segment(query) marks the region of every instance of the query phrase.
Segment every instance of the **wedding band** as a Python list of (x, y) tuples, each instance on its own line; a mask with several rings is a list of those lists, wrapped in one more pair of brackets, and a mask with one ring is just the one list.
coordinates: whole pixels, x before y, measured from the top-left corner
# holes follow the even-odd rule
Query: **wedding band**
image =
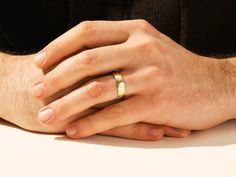
[(125, 90), (126, 92), (124, 79), (122, 75), (118, 73), (113, 73), (113, 77), (114, 77), (116, 81), (117, 91), (117, 98), (120, 99), (124, 97), (125, 95)]

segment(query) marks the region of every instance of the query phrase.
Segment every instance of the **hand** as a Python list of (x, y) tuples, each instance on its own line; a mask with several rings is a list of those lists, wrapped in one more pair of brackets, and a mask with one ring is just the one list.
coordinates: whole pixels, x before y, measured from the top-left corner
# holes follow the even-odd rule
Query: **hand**
[[(66, 119), (70, 116), (101, 103), (107, 102), (116, 99), (117, 95), (117, 91), (114, 78), (109, 73), (119, 70), (124, 77), (126, 85), (126, 100), (110, 105), (99, 111), (76, 121), (68, 127), (67, 132), (71, 138), (82, 138), (118, 127), (132, 124), (140, 122), (170, 126), (185, 129), (201, 130), (209, 128), (229, 119), (233, 117), (233, 100), (234, 90), (229, 86), (232, 79), (229, 74), (235, 68), (226, 60), (218, 60), (197, 55), (185, 49), (163, 34), (146, 22), (142, 20), (131, 20), (133, 21), (110, 22), (106, 21), (86, 22), (80, 24), (51, 43), (36, 57), (38, 66), (44, 69), (50, 67), (56, 63), (62, 61), (62, 62), (38, 82), (42, 85), (42, 91), (38, 98), (43, 99), (85, 78), (96, 75), (100, 75), (101, 77), (86, 83), (73, 92), (43, 108), (39, 114), (39, 119), (46, 124), (54, 125)], [(48, 116), (43, 116), (45, 111), (49, 111)], [(75, 53), (72, 57), (68, 55)]]
[[(36, 67), (33, 62), (34, 55), (20, 56), (14, 56), (0, 53), (0, 80), (1, 84), (0, 91), (0, 105), (1, 103), (0, 115), (3, 119), (25, 129), (32, 131), (51, 133), (58, 133), (65, 132), (65, 128), (68, 124), (74, 120), (72, 116), (68, 119), (55, 126), (46, 125), (38, 123), (37, 115), (38, 111), (44, 106), (73, 90), (72, 86), (66, 90), (55, 95), (51, 97), (46, 100), (38, 100), (33, 97), (31, 93), (31, 88), (34, 82), (36, 82), (40, 77), (44, 77), (42, 71)], [(81, 116), (87, 115), (90, 113), (95, 111), (92, 110), (87, 110), (79, 115)]]
[[(13, 56), (0, 53), (0, 79), (1, 83), (0, 92), (0, 104), (1, 102), (0, 116), (5, 120), (21, 127), (28, 130), (33, 131), (49, 133), (61, 133), (65, 132), (65, 127), (76, 118), (81, 117), (88, 115), (97, 111), (98, 110), (93, 109), (89, 109), (73, 117), (72, 116), (66, 120), (55, 126), (48, 125), (39, 123), (37, 117), (37, 113), (41, 107), (66, 94), (74, 90), (74, 86), (67, 89), (62, 92), (58, 93), (51, 97), (46, 100), (38, 100), (31, 96), (31, 87), (33, 83), (41, 77), (43, 77), (43, 74), (40, 69), (38, 69), (34, 66), (32, 58), (34, 57), (34, 55), (22, 56)], [(178, 129), (170, 128), (166, 126), (159, 126), (141, 123), (137, 124), (119, 128), (103, 133), (109, 135), (127, 138), (141, 140), (158, 140), (162, 138), (164, 134), (168, 136), (177, 137), (182, 137), (186, 136), (191, 132), (187, 131)], [(78, 82), (77, 85), (81, 85)]]

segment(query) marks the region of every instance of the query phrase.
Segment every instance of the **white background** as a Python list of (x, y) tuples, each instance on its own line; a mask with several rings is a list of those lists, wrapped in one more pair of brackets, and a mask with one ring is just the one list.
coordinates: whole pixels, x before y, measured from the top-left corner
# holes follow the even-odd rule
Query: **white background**
[(236, 121), (230, 121), (212, 129), (202, 132), (196, 132), (188, 138), (183, 139), (165, 138), (158, 142), (146, 142), (132, 141), (116, 138), (101, 136), (96, 136), (86, 139), (78, 141), (69, 140), (61, 135), (53, 135), (35, 134), (10, 126), (4, 122), (0, 122), (0, 177), (68, 177), (133, 177), (227, 177), (236, 177)]

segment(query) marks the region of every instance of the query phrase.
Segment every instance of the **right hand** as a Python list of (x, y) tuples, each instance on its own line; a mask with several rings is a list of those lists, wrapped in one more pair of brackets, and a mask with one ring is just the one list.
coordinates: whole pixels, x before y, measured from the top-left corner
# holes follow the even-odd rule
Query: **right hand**
[[(66, 126), (74, 120), (95, 112), (98, 110), (96, 109), (90, 109), (83, 112), (77, 115), (72, 117), (61, 123), (53, 126), (42, 124), (38, 121), (37, 116), (38, 111), (44, 106), (49, 103), (70, 92), (83, 83), (79, 83), (74, 86), (55, 95), (46, 100), (41, 101), (36, 99), (32, 96), (31, 91), (32, 86), (38, 79), (44, 75), (42, 71), (35, 66), (33, 60), (34, 55), (22, 56), (16, 56), (4, 55), (4, 62), (4, 78), (6, 82), (0, 90), (2, 95), (1, 104), (1, 117), (5, 120), (12, 123), (17, 125), (27, 130), (39, 132), (52, 133), (64, 133)], [(116, 128), (103, 133), (102, 134), (106, 135), (139, 140), (160, 140), (164, 135), (174, 137), (184, 137), (189, 135), (191, 131), (185, 130), (177, 129), (166, 126), (154, 125), (143, 123), (135, 124)]]

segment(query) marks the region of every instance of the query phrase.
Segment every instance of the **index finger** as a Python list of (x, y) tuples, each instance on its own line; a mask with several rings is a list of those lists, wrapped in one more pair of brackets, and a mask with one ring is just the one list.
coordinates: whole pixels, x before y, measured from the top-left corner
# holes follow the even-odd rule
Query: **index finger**
[(124, 27), (129, 22), (125, 21), (85, 21), (74, 27), (50, 43), (40, 52), (36, 55), (35, 60), (35, 64), (39, 67), (43, 69), (48, 68), (55, 64), (64, 58), (72, 54), (72, 53), (79, 52), (88, 48), (94, 48), (109, 45), (123, 43), (128, 39), (129, 35), (128, 31)]

